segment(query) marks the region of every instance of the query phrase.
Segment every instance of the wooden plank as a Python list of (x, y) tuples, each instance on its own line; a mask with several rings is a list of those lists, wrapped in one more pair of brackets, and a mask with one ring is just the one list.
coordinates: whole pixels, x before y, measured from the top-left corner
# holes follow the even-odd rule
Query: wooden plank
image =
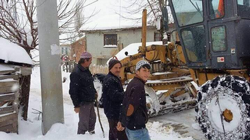
[(8, 120), (17, 120), (18, 116), (17, 113), (12, 113), (7, 115), (1, 116), (0, 117), (0, 123), (3, 122), (7, 121)]
[(19, 78), (18, 75), (0, 75), (0, 80), (8, 79), (12, 78), (10, 79), (18, 79)]
[(13, 93), (9, 93), (11, 94), (6, 94), (2, 95), (4, 94), (0, 95), (0, 102), (9, 101), (14, 101), (15, 99), (15, 94)]
[(2, 127), (0, 127), (0, 131), (2, 131), (8, 133), (14, 132), (14, 129), (12, 124), (7, 125)]
[(1, 87), (0, 85), (0, 96), (1, 94), (12, 93), (13, 91), (12, 90), (12, 86), (10, 87)]
[(19, 84), (17, 80), (13, 80), (15, 81), (4, 81), (0, 82), (0, 94), (11, 93), (9, 92), (14, 92), (16, 91), (12, 91), (12, 89), (13, 85), (18, 84)]
[(6, 70), (4, 71), (0, 71), (0, 75), (8, 74), (13, 73), (16, 71), (14, 70)]
[(18, 133), (18, 121), (16, 121), (18, 120), (14, 121), (13, 125), (12, 123), (13, 127), (13, 133)]
[(9, 113), (14, 112), (14, 107), (10, 106), (6, 106), (8, 107), (0, 108), (0, 115)]
[(5, 102), (0, 102), (0, 109), (3, 105), (12, 103), (13, 102), (3, 101)]
[(8, 133), (11, 132), (17, 133), (18, 131), (18, 117), (17, 113), (13, 113), (5, 116), (0, 117), (0, 131), (3, 131)]
[(16, 123), (17, 123), (17, 118), (13, 118), (15, 119), (10, 119), (3, 122), (0, 122), (0, 127), (7, 126), (5, 125), (10, 125)]
[(12, 80), (14, 81), (0, 81), (0, 87), (3, 86), (11, 86), (15, 84), (18, 84), (18, 81), (16, 80)]

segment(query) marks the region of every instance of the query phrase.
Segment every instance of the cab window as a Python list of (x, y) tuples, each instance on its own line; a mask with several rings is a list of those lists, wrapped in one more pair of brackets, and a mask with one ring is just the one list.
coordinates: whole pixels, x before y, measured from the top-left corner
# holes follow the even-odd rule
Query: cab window
[(205, 36), (205, 31), (204, 26), (193, 26), (195, 27), (190, 27), (186, 28), (181, 31), (181, 35), (184, 43), (184, 45), (189, 61), (194, 62), (205, 62), (206, 60), (205, 45), (206, 47), (205, 41), (206, 43)]
[(250, 0), (238, 0), (237, 2), (238, 6), (237, 10), (238, 8), (238, 15), (242, 17), (242, 18), (246, 18), (250, 19), (250, 13), (249, 15), (250, 11)]
[(221, 26), (217, 27), (213, 27), (211, 30), (212, 44), (213, 51), (217, 52), (220, 51), (226, 51), (226, 30), (225, 26)]
[(203, 21), (203, 5), (201, 0), (172, 0), (172, 1), (176, 15), (178, 22), (179, 26), (183, 26), (193, 24), (198, 23)]

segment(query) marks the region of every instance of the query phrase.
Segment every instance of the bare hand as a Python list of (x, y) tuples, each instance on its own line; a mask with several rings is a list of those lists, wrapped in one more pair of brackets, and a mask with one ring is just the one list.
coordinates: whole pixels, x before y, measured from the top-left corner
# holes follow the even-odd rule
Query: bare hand
[(74, 109), (75, 113), (79, 113), (80, 109), (79, 107), (75, 108)]
[(95, 99), (99, 98), (98, 97), (98, 93), (95, 94)]
[(118, 131), (122, 131), (126, 128), (122, 127), (122, 126), (121, 122), (118, 122), (117, 125), (117, 127), (116, 127)]

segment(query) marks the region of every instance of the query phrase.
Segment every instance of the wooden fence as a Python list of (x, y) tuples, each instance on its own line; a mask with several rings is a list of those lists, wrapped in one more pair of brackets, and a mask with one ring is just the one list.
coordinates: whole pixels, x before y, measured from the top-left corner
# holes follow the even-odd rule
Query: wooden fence
[(93, 74), (99, 73), (104, 74), (108, 74), (108, 66), (96, 65), (92, 65), (94, 66), (90, 66), (90, 70), (92, 73)]
[(62, 68), (64, 72), (66, 72), (71, 73), (76, 65), (75, 61), (66, 61), (62, 63)]
[(16, 75), (17, 68), (16, 70), (6, 71), (0, 71), (0, 131), (17, 133), (18, 131), (18, 115), (19, 95), (19, 77), (17, 73)]

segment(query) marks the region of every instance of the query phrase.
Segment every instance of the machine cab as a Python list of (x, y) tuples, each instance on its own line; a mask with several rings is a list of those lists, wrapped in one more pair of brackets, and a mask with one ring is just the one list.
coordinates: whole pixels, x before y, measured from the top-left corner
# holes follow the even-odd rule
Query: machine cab
[(187, 64), (190, 68), (223, 69), (240, 69), (245, 68), (250, 65), (250, 0), (169, 0), (171, 9), (175, 22), (176, 26), (184, 52)]

